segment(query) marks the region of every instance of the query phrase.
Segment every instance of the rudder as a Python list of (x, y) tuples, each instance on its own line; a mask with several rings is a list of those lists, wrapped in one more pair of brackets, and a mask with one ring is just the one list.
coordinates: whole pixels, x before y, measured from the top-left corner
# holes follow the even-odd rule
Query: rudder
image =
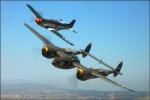
[(115, 70), (113, 76), (115, 77), (120, 73), (123, 63), (123, 61), (121, 61)]
[(88, 55), (86, 53), (89, 53), (91, 49), (92, 43), (89, 43), (85, 49), (84, 52), (87, 52), (85, 53), (83, 53), (82, 56), (85, 57)]
[(71, 28), (73, 27), (76, 21), (77, 20), (72, 20), (69, 24)]

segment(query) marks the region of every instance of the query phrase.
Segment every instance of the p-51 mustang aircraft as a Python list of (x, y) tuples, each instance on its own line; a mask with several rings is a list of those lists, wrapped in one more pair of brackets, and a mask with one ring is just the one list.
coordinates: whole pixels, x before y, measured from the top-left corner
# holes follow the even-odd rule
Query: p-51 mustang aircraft
[[(128, 88), (121, 85), (113, 81), (106, 77), (110, 74), (113, 74), (115, 78), (118, 74), (122, 75), (122, 73), (120, 73), (121, 67), (122, 69), (123, 62), (120, 62), (116, 69), (113, 68), (102, 61), (95, 57), (91, 54), (89, 53), (91, 48), (91, 43), (84, 49), (86, 50), (75, 50), (63, 48), (60, 48), (56, 46), (48, 40), (35, 30), (33, 28), (26, 24), (24, 24), (27, 28), (43, 42), (46, 46), (45, 45), (42, 49), (42, 55), (47, 58), (52, 59), (53, 57), (52, 65), (53, 65), (57, 68), (65, 69), (78, 68), (76, 75), (76, 77), (80, 80), (84, 81), (89, 79), (100, 78), (114, 85), (125, 89), (131, 92), (135, 92), (133, 90), (129, 89)], [(99, 62), (110, 68), (112, 69), (110, 70), (98, 69), (88, 68), (82, 65), (79, 60), (77, 56), (77, 55), (82, 54), (83, 57), (86, 57), (88, 55)]]
[(57, 20), (50, 19), (46, 19), (41, 16), (31, 5), (27, 4), (27, 7), (31, 10), (33, 14), (36, 18), (35, 21), (38, 25), (47, 29), (55, 34), (66, 42), (70, 44), (71, 45), (75, 45), (73, 43), (66, 39), (63, 35), (58, 32), (60, 30), (68, 30), (69, 29), (76, 33), (76, 32), (73, 28), (74, 25), (76, 20), (73, 20), (69, 23), (63, 23)]

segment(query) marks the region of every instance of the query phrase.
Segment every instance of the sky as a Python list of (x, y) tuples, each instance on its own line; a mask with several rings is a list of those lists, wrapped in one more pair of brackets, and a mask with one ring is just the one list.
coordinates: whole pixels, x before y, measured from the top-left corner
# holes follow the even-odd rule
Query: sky
[[(1, 79), (3, 84), (10, 83), (27, 83), (48, 84), (53, 86), (58, 87), (69, 89), (102, 90), (123, 90), (107, 83), (100, 79), (96, 79), (85, 81), (86, 82), (78, 81), (77, 85), (75, 86), (69, 81), (75, 78), (76, 72), (76, 68), (68, 70), (64, 70), (56, 68), (51, 65), (51, 60), (44, 58), (41, 54), (41, 48), (43, 48), (43, 43), (26, 28), (23, 23), (27, 23), (39, 32), (46, 37), (57, 46), (65, 48), (71, 48), (77, 50), (81, 48), (84, 49), (89, 42), (93, 43), (90, 53), (101, 59), (107, 63), (115, 68), (119, 63), (120, 61), (124, 61), (122, 70), (123, 76), (119, 76), (115, 78), (109, 75), (109, 78), (130, 88), (136, 91), (148, 91), (149, 87), (149, 5), (148, 1), (121, 1), (123, 2), (115, 1), (70, 1), (72, 2), (66, 1), (23, 1), (2, 1), (1, 4)], [(35, 24), (31, 11), (26, 6), (27, 3), (31, 5), (42, 14), (43, 17), (49, 19), (62, 19), (67, 22), (70, 22), (71, 20), (76, 19), (76, 24), (75, 22), (74, 28), (78, 33), (74, 33), (68, 30), (60, 31), (63, 35), (73, 42), (76, 46), (72, 47), (50, 32), (43, 28)], [(106, 67), (98, 63), (89, 57), (83, 59), (80, 55), (79, 57), (82, 64), (88, 67), (98, 68), (102, 68), (107, 69)]]

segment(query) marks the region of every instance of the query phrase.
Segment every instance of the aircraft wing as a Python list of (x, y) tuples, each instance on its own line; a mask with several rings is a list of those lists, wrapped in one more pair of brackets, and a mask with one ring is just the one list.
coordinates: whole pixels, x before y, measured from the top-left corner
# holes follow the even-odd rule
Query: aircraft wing
[(74, 44), (65, 38), (63, 35), (56, 31), (48, 28), (48, 30), (55, 34), (56, 35), (69, 44), (73, 46), (74, 46)]
[(31, 11), (35, 17), (39, 18), (43, 18), (42, 17), (31, 5), (27, 4), (27, 6)]
[(115, 71), (115, 69), (109, 65), (102, 61), (102, 59), (100, 60), (96, 57), (89, 53), (88, 53), (81, 49), (82, 52), (88, 55), (95, 60), (109, 68), (117, 73), (121, 75), (124, 75), (122, 73)]
[(79, 63), (75, 62), (73, 62), (73, 65), (77, 67), (79, 69), (83, 69), (83, 70), (87, 68)]
[[(115, 85), (115, 86), (123, 88), (131, 92), (131, 93), (135, 93), (134, 92), (132, 89), (128, 89), (128, 88), (121, 85), (114, 81), (113, 81), (106, 77), (100, 74), (95, 70), (93, 70), (91, 74), (100, 78), (103, 80), (104, 80), (110, 83), (111, 84)], [(73, 65), (77, 67), (79, 69), (87, 70), (85, 69), (87, 68), (79, 63), (74, 62)]]
[(27, 24), (25, 23), (23, 24), (35, 35), (43, 42), (47, 45), (53, 45), (54, 46), (51, 42), (39, 33)]
[(61, 57), (67, 57), (68, 55), (62, 51), (60, 50), (59, 49), (56, 53)]
[(92, 74), (102, 79), (103, 80), (108, 81), (106, 82), (110, 82), (109, 83), (114, 85), (125, 89), (133, 93), (135, 92), (133, 90), (123, 86), (114, 81), (113, 81), (106, 77), (100, 74), (94, 70), (93, 69)]

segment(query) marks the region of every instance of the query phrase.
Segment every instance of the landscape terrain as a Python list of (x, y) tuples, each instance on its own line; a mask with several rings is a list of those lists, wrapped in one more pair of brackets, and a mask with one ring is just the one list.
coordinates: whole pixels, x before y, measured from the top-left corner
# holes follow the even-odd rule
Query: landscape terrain
[(127, 91), (104, 91), (90, 90), (86, 90), (68, 89), (64, 89), (55, 87), (50, 85), (32, 84), (2, 84), (1, 87), (1, 98), (2, 100), (11, 99), (9, 100), (16, 99), (22, 100), (29, 99), (27, 100), (36, 99), (34, 100), (41, 99), (48, 99), (52, 100), (57, 99), (68, 99), (68, 100), (72, 99), (89, 100), (149, 100), (149, 94), (148, 92), (144, 92), (136, 91), (136, 93), (134, 94), (132, 94)]

